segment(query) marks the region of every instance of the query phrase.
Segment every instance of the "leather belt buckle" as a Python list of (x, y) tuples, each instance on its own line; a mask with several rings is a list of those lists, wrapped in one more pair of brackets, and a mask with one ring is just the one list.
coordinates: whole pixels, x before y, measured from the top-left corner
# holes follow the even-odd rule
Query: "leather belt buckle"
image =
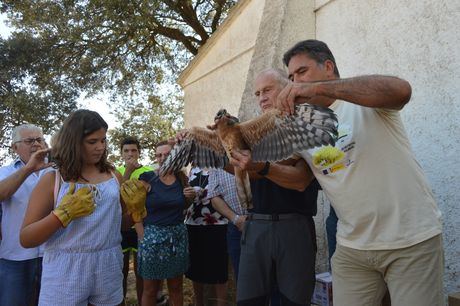
[(271, 217), (271, 221), (279, 221), (280, 219), (278, 214), (272, 214)]

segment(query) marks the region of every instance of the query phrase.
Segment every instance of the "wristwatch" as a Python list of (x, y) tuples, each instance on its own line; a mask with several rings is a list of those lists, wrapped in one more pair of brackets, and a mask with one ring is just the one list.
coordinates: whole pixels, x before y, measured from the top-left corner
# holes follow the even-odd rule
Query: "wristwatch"
[(265, 166), (259, 171), (256, 173), (262, 176), (264, 176), (268, 174), (270, 166), (270, 162), (268, 161), (266, 161)]

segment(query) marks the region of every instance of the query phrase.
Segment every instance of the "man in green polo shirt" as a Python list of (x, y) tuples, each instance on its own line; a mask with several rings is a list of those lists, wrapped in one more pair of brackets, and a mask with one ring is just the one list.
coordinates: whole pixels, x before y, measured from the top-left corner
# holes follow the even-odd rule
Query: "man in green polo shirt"
[[(141, 150), (140, 144), (137, 138), (133, 137), (127, 137), (122, 140), (120, 146), (122, 159), (124, 160), (124, 165), (116, 169), (123, 175), (123, 181), (134, 178), (138, 179), (142, 173), (155, 170), (152, 167), (144, 166), (139, 163), (139, 159)], [(127, 279), (129, 268), (129, 263), (130, 253), (133, 253), (134, 265), (134, 269), (136, 277), (136, 287), (138, 302), (140, 305), (142, 295), (143, 283), (142, 278), (137, 275), (137, 241), (138, 241), (136, 232), (133, 227), (130, 229), (122, 232), (122, 247), (124, 258), (123, 274), (124, 274), (123, 286), (124, 292), (124, 297), (126, 297), (127, 285)]]
[(134, 178), (138, 179), (141, 174), (145, 172), (155, 170), (149, 166), (142, 166), (139, 162), (140, 153), (141, 149), (139, 142), (135, 137), (127, 137), (123, 139), (120, 146), (122, 158), (125, 164), (117, 169), (123, 176), (123, 180), (133, 179)]

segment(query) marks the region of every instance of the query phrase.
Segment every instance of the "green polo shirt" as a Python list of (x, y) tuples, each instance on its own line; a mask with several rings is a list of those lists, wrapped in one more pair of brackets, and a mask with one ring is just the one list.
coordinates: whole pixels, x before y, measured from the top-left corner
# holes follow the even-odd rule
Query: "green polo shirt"
[[(141, 166), (141, 167), (134, 170), (130, 176), (130, 179), (134, 179), (132, 178), (138, 179), (141, 174), (145, 172), (152, 171), (155, 169), (149, 166)], [(122, 167), (117, 167), (117, 171), (121, 173), (121, 175), (124, 175), (126, 169), (125, 166), (120, 166)]]

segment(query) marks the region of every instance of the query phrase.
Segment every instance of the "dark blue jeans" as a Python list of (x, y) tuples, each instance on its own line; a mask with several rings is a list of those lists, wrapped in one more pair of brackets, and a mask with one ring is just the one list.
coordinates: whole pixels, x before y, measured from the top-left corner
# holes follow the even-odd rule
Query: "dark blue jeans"
[(30, 305), (34, 303), (38, 300), (38, 293), (41, 276), (41, 262), (42, 258), (37, 258), (33, 259), (20, 261), (15, 261), (3, 259), (0, 259), (0, 274), (3, 280), (0, 283), (0, 305)]
[(238, 276), (239, 265), (241, 248), (240, 243), (241, 237), (241, 233), (236, 226), (230, 223), (229, 222), (227, 229), (227, 241), (228, 253), (233, 267), (234, 273), (235, 282), (237, 282)]

